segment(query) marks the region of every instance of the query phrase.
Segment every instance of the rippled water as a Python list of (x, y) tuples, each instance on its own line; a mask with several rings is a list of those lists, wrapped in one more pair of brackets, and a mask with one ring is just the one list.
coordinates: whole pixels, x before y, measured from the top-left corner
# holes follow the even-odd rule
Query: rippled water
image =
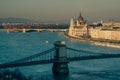
[[(59, 40), (66, 41), (67, 45), (68, 46), (77, 49), (87, 50), (87, 51), (111, 54), (116, 53), (120, 53), (120, 49), (110, 48), (98, 46), (92, 45), (89, 43), (82, 42), (70, 40), (69, 39), (64, 37), (61, 33), (57, 32), (42, 31), (42, 32), (20, 33), (9, 33), (9, 34), (3, 31), (0, 31), (0, 63), (8, 62), (14, 60), (18, 59), (31, 55), (44, 51), (52, 47), (54, 47), (53, 43), (57, 40)], [(63, 77), (55, 77), (52, 73), (52, 64), (48, 64), (32, 66), (20, 67), (19, 68), (24, 74), (33, 76), (35, 80), (120, 80), (120, 59), (118, 58), (116, 59), (102, 59), (96, 60), (78, 61), (71, 62), (67, 65), (69, 65), (69, 69), (70, 73), (69, 76)], [(48, 44), (45, 43), (47, 39), (48, 43), (49, 42)]]

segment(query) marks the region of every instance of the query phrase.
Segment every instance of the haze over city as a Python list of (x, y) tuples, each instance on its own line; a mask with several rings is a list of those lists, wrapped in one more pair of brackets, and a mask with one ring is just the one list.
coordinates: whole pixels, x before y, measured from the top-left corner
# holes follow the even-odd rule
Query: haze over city
[(50, 22), (65, 23), (69, 23), (70, 19), (72, 18), (76, 19), (80, 12), (81, 12), (83, 17), (89, 22), (97, 21), (101, 20), (108, 21), (109, 19), (113, 19), (113, 21), (120, 21), (120, 4), (119, 6), (120, 0), (0, 0), (0, 18), (10, 18), (8, 17), (15, 18), (24, 18), (29, 19), (34, 21), (45, 22)]

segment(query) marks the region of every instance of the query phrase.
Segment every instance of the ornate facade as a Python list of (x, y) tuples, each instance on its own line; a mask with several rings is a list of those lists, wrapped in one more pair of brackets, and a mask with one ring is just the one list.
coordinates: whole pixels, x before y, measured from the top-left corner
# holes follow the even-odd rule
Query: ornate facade
[(120, 23), (115, 23), (117, 22), (112, 23), (114, 22), (104, 23), (102, 21), (100, 25), (96, 24), (92, 25), (87, 25), (85, 21), (81, 15), (82, 14), (80, 14), (75, 23), (72, 18), (71, 20), (69, 30), (68, 35), (72, 37), (74, 37), (81, 38), (79, 37), (87, 38), (85, 37), (89, 38), (90, 38), (90, 37), (94, 39), (98, 39), (111, 40), (120, 41)]
[(81, 13), (74, 24), (73, 18), (72, 20), (71, 18), (70, 25), (68, 35), (74, 37), (85, 37), (83, 36), (87, 35), (87, 26), (86, 22), (81, 15)]

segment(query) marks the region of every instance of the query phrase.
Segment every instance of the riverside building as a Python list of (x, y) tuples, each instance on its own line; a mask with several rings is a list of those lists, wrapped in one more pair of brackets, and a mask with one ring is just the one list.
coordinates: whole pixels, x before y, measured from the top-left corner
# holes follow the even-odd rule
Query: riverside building
[(69, 29), (68, 34), (70, 37), (81, 38), (91, 37), (92, 39), (103, 40), (120, 41), (120, 23), (113, 22), (111, 21), (107, 23), (105, 23), (102, 21), (99, 23), (98, 23), (91, 25), (86, 23), (86, 22), (81, 15), (82, 14), (80, 14), (75, 23), (73, 20), (74, 19), (71, 19), (70, 24), (70, 25)]
[(112, 40), (116, 41), (120, 41), (120, 23), (113, 22), (109, 22), (107, 23), (102, 23), (102, 26), (100, 27), (92, 28), (88, 31), (90, 31), (90, 34), (91, 38), (99, 39)]
[(71, 19), (70, 24), (68, 35), (72, 37), (85, 37), (87, 34), (87, 23), (86, 22), (81, 15), (81, 12), (79, 16), (76, 21), (75, 23), (73, 19)]

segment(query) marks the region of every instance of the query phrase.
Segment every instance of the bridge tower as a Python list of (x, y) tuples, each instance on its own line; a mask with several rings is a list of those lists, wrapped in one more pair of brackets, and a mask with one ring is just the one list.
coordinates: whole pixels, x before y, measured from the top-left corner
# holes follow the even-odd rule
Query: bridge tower
[(52, 70), (55, 76), (56, 75), (65, 75), (69, 74), (68, 63), (67, 56), (66, 47), (66, 43), (62, 41), (57, 41), (54, 43), (56, 51), (54, 58), (55, 56), (55, 62), (53, 64)]

